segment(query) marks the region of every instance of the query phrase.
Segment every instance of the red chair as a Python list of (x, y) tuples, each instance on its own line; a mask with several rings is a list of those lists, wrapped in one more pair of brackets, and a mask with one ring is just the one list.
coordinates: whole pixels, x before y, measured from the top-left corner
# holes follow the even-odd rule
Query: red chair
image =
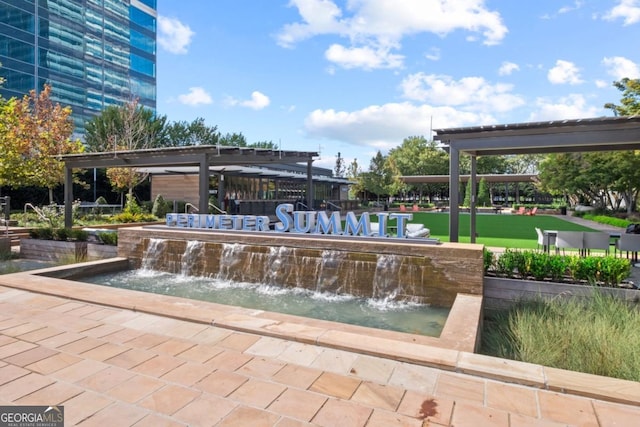
[(526, 212), (525, 215), (527, 215), (534, 216), (537, 212), (537, 206), (531, 209), (531, 210)]
[(521, 206), (516, 213), (516, 214), (521, 215), (525, 215), (526, 211), (525, 212), (525, 207), (523, 206)]

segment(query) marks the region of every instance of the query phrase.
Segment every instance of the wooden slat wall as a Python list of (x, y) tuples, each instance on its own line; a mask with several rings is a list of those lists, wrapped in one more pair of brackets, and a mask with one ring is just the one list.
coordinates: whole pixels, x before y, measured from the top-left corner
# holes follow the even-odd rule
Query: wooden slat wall
[(198, 175), (154, 175), (152, 179), (151, 188), (151, 196), (154, 201), (159, 193), (167, 201), (183, 201), (191, 203), (198, 206), (199, 200), (199, 188)]

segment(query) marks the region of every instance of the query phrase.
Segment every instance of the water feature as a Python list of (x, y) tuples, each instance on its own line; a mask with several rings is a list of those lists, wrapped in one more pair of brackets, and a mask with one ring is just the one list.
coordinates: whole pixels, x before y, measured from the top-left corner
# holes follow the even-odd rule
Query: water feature
[[(220, 250), (217, 273), (199, 274), (204, 257), (208, 256), (206, 246), (200, 241), (186, 241), (176, 273), (156, 270), (166, 258), (160, 251), (168, 246), (162, 239), (150, 239), (140, 269), (85, 278), (81, 280), (91, 283), (232, 305), (410, 333), (439, 337), (450, 308), (432, 307), (407, 297), (398, 279), (400, 258), (390, 255), (372, 255), (368, 260), (351, 263), (351, 271), (347, 273), (341, 267), (347, 255), (341, 251), (326, 249), (317, 254), (304, 249), (279, 246), (264, 247), (261, 251), (248, 251), (246, 245), (226, 242)], [(372, 261), (376, 261), (374, 293), (364, 297), (348, 291), (354, 287), (347, 282), (363, 272), (357, 270)]]

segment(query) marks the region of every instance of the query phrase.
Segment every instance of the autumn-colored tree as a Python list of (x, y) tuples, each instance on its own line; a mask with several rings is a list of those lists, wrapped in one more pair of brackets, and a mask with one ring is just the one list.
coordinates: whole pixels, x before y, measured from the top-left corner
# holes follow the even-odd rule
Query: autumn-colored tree
[(49, 202), (53, 203), (53, 189), (64, 182), (64, 163), (59, 156), (67, 154), (82, 152), (83, 146), (80, 141), (71, 139), (74, 127), (71, 117), (71, 109), (54, 102), (50, 99), (51, 87), (46, 84), (41, 92), (31, 91), (20, 100), (11, 99), (2, 105), (3, 116), (6, 120), (1, 131), (3, 137), (0, 146), (2, 161), (0, 177), (4, 184), (14, 187), (30, 185), (42, 186), (49, 189)]

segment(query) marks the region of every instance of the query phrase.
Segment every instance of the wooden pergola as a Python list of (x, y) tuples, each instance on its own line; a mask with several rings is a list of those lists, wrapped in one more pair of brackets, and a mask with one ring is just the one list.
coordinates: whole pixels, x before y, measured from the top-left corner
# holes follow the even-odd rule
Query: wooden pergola
[[(640, 115), (626, 117), (606, 117), (546, 122), (535, 122), (458, 128), (436, 129), (434, 139), (444, 144), (450, 155), (450, 173), (449, 178), (450, 200), (458, 200), (460, 191), (460, 154), (471, 155), (471, 170), (470, 177), (472, 181), (471, 214), (471, 242), (475, 242), (476, 228), (475, 206), (476, 200), (476, 160), (477, 156), (502, 155), (535, 154), (621, 150), (640, 150)], [(450, 216), (449, 237), (451, 242), (459, 242), (459, 208), (456, 202), (450, 205)]]
[(137, 168), (191, 166), (199, 167), (199, 204), (198, 208), (200, 212), (207, 212), (208, 208), (210, 166), (241, 165), (290, 164), (306, 162), (307, 166), (307, 205), (311, 207), (313, 199), (312, 170), (312, 162), (319, 154), (315, 152), (309, 152), (245, 148), (222, 146), (200, 145), (193, 146), (105, 152), (74, 154), (59, 156), (65, 166), (64, 198), (65, 204), (65, 227), (70, 228), (72, 224), (72, 205), (73, 201), (72, 178), (72, 169), (107, 168), (113, 167), (126, 168)]

